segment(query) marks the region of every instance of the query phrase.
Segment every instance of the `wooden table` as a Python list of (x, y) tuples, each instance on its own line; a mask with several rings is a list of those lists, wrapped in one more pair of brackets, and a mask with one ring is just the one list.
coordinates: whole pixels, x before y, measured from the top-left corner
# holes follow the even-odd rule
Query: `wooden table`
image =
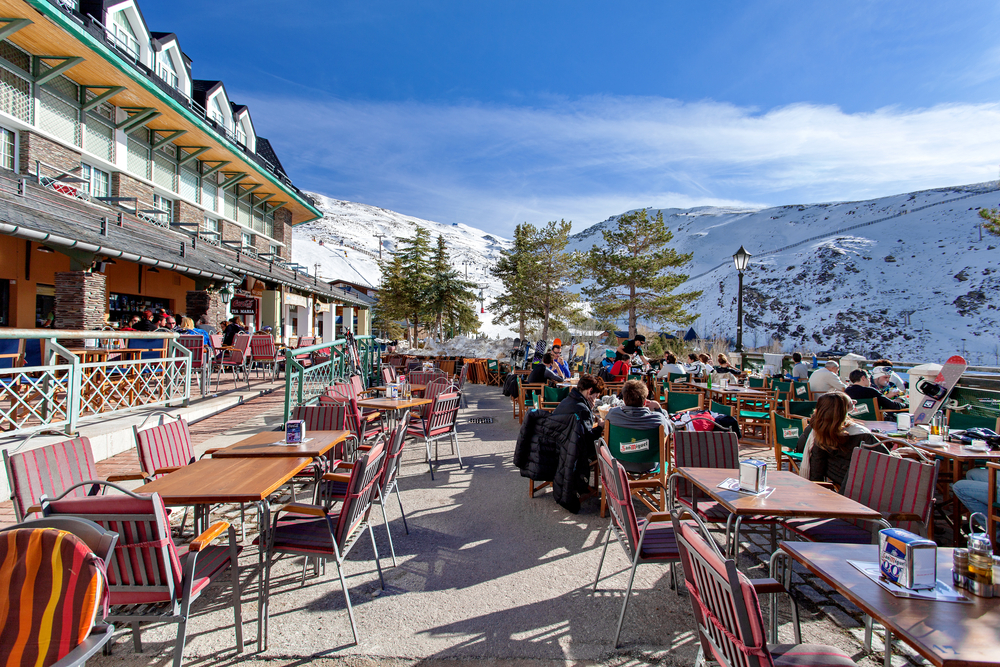
[[(898, 432), (898, 428), (896, 422), (892, 421), (861, 421), (860, 423), (877, 435), (885, 435)], [(905, 434), (901, 437), (905, 438)]]
[[(412, 392), (417, 393), (422, 393), (426, 390), (426, 385), (420, 384), (411, 384), (410, 387)], [(387, 386), (383, 385), (369, 387), (369, 391), (376, 392), (384, 394), (387, 390)]]
[(283, 457), (306, 457), (316, 459), (326, 456), (338, 444), (345, 442), (351, 431), (314, 431), (306, 432), (307, 442), (295, 445), (281, 444), (286, 436), (284, 431), (266, 431), (253, 435), (225, 448), (217, 450), (212, 454), (212, 458), (260, 458)]
[[(997, 665), (1000, 654), (1000, 599), (983, 599), (967, 594), (973, 604), (950, 603), (897, 598), (848, 563), (847, 559), (870, 562), (877, 561), (878, 551), (875, 545), (843, 545), (800, 542), (782, 542), (780, 549), (843, 595), (937, 667), (967, 667)], [(952, 549), (938, 548), (938, 580), (951, 582), (952, 564)]]
[[(744, 516), (769, 516), (787, 518), (835, 518), (883, 521), (879, 512), (788, 471), (767, 471), (767, 485), (774, 488), (769, 494), (754, 495), (723, 489), (717, 486), (727, 478), (739, 478), (739, 469), (678, 467), (675, 471), (736, 517), (732, 549), (734, 556), (738, 548), (740, 527)], [(697, 510), (697, 500), (692, 497), (692, 506)]]
[(359, 407), (366, 408), (370, 408), (385, 413), (387, 420), (387, 428), (392, 431), (398, 424), (402, 411), (408, 411), (413, 408), (433, 403), (430, 399), (420, 398), (402, 399), (380, 398), (369, 398), (358, 401)]

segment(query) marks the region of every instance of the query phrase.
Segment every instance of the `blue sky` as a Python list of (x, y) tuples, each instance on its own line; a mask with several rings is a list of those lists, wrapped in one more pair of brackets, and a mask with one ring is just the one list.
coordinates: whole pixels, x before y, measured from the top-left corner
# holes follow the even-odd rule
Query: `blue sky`
[(294, 182), (302, 188), (442, 222), (462, 222), (508, 236), (518, 222), (570, 218), (576, 231), (631, 208), (711, 205), (774, 205), (868, 198), (919, 189), (997, 179), (1000, 166), (1000, 20), (1000, 5), (984, 2), (792, 2), (522, 2), (518, 0), (429, 2), (298, 0), (282, 3), (247, 0), (238, 4), (197, 0), (141, 1), (149, 29), (176, 32), (198, 78), (224, 80), (233, 101), (249, 104), (258, 133), (271, 139)]

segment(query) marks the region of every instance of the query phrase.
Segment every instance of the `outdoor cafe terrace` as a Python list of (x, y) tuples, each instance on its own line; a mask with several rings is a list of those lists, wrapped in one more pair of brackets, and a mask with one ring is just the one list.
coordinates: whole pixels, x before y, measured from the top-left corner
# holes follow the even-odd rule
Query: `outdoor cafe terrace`
[[(674, 479), (642, 496), (627, 493), (629, 475), (606, 458), (602, 481), (608, 511), (602, 512), (601, 494), (584, 498), (575, 514), (554, 502), (552, 488), (523, 477), (512, 461), (523, 418), (551, 406), (522, 390), (514, 400), (500, 393), (506, 368), (494, 360), (441, 360), (442, 371), (409, 371), (413, 400), (389, 399), (376, 387), (393, 378), (365, 338), (355, 359), (343, 341), (275, 352), (276, 366), (222, 375), (221, 385), (243, 399), (229, 409), (197, 410), (220, 396), (194, 397), (200, 378), (190, 367), (194, 353), (167, 335), (165, 352), (134, 376), (156, 376), (155, 390), (130, 389), (157, 399), (119, 412), (80, 409), (72, 442), (50, 430), (69, 426), (54, 422), (27, 443), (18, 435), (2, 441), (16, 502), (0, 505), (0, 518), (7, 529), (45, 495), (54, 499), (75, 480), (116, 480), (105, 496), (42, 503), (50, 520), (83, 515), (114, 527), (113, 517), (148, 507), (147, 530), (163, 530), (160, 545), (195, 563), (195, 588), (188, 594), (184, 577), (160, 595), (171, 613), (128, 597), (144, 580), (172, 576), (147, 562), (145, 574), (123, 566), (122, 554), (151, 548), (145, 532), (119, 528), (111, 580), (120, 584), (131, 576), (133, 589), (112, 588), (113, 652), (104, 656), (97, 641), (89, 664), (299, 664), (303, 661), (358, 664), (409, 664), (427, 662), (525, 664), (693, 664), (701, 646), (694, 608), (705, 621), (702, 630), (737, 664), (766, 664), (768, 652), (778, 664), (877, 664), (883, 660), (885, 628), (893, 630), (891, 664), (995, 664), (1000, 601), (971, 596), (968, 604), (895, 598), (845, 562), (874, 559), (874, 546), (816, 544), (787, 528), (806, 517), (855, 517), (875, 520), (903, 510), (880, 506), (878, 499), (825, 489), (792, 474), (773, 423), (790, 409), (770, 388), (707, 387), (680, 379), (653, 387), (672, 412), (693, 401), (720, 411), (745, 411), (747, 399), (770, 404), (768, 418), (735, 434), (693, 432), (664, 439), (661, 456)], [(923, 514), (909, 503), (906, 526), (939, 542), (938, 578), (950, 582), (956, 510), (946, 480), (973, 460), (939, 446), (926, 461), (894, 458), (893, 465), (929, 466), (935, 473)], [(98, 407), (93, 396), (110, 389), (93, 377), (120, 374), (131, 359), (96, 352), (98, 362), (56, 337), (48, 342), (50, 370), (32, 370), (69, 395), (64, 403)], [(651, 502), (668, 510), (696, 488), (706, 494), (696, 506), (710, 518), (707, 544), (696, 530), (675, 547), (668, 514), (649, 524), (632, 582), (632, 556)], [(731, 463), (751, 457), (767, 461), (772, 492), (759, 498), (718, 489)], [(97, 462), (87, 460), (86, 436), (101, 429), (102, 416), (130, 420), (131, 447)], [(727, 557), (750, 579), (778, 578), (757, 587), (762, 612), (726, 596)], [(693, 597), (709, 581), (678, 566), (678, 547), (691, 553), (689, 565), (720, 566), (716, 595)], [(287, 445), (282, 427), (289, 418), (305, 419), (305, 441)], [(24, 626), (24, 602), (5, 621), (3, 633)], [(358, 385), (347, 379), (354, 362), (374, 381)], [(19, 431), (30, 434), (52, 410), (36, 409), (35, 424), (21, 422)], [(732, 547), (726, 519), (731, 512), (743, 522)], [(867, 616), (876, 617), (870, 651), (864, 647)], [(190, 424), (155, 414), (162, 409), (190, 415)], [(141, 645), (136, 643), (130, 623), (142, 617)], [(149, 493), (156, 493), (171, 511), (159, 514)], [(776, 608), (777, 639), (772, 636), (771, 608)], [(833, 648), (790, 649), (800, 643)], [(186, 595), (194, 600), (185, 618)]]

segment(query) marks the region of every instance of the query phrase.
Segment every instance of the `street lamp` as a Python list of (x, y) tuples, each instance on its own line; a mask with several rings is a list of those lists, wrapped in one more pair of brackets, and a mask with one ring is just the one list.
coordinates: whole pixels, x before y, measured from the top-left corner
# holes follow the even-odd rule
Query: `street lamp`
[(744, 272), (748, 265), (751, 256), (742, 245), (739, 249), (733, 256), (734, 263), (738, 273), (738, 304), (737, 327), (736, 352), (740, 355), (741, 369), (743, 348), (742, 343), (743, 319), (743, 278)]
[(219, 292), (219, 295), (223, 305), (228, 305), (233, 294), (228, 284), (225, 284)]

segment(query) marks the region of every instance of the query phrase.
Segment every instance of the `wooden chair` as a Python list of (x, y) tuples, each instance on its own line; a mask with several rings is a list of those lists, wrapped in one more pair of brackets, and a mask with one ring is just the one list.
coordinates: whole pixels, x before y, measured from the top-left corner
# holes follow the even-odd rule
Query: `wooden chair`
[(527, 411), (534, 408), (534, 396), (541, 393), (544, 387), (544, 383), (532, 384), (523, 383), (519, 378), (519, 397), (517, 403), (519, 423), (523, 423), (524, 417)]
[(671, 514), (664, 512), (652, 512), (641, 520), (637, 518), (630, 489), (631, 483), (621, 462), (614, 459), (606, 446), (601, 445), (597, 453), (603, 489), (606, 494), (611, 515), (593, 588), (596, 592), (612, 532), (631, 563), (629, 578), (616, 631), (614, 646), (618, 648), (621, 631), (632, 589), (636, 568), (641, 563), (665, 563), (670, 565), (672, 587), (676, 589), (674, 566), (680, 559), (676, 546), (673, 528), (667, 521)]
[(732, 416), (734, 406), (730, 405), (721, 404), (711, 400), (709, 408), (710, 412), (714, 413), (718, 413), (729, 416)]
[[(82, 482), (100, 479), (89, 438), (85, 436), (20, 452), (16, 448), (3, 450), (3, 454), (15, 516), (18, 522), (22, 522), (31, 515), (37, 515), (41, 510), (41, 500), (43, 496), (54, 497), (66, 493), (68, 489)], [(109, 476), (111, 482), (145, 478), (144, 474), (128, 473)], [(96, 494), (100, 489), (95, 482), (94, 486), (77, 488), (73, 495), (80, 496)], [(20, 448), (29, 440), (25, 439)]]
[[(108, 590), (104, 559), (113, 548), (117, 535), (83, 519), (67, 517), (61, 520), (40, 520), (17, 524), (0, 530), (0, 581), (4, 582), (4, 621), (0, 626), (0, 665), (42, 665), (56, 667), (80, 667), (111, 640), (115, 626), (103, 624), (102, 605)], [(81, 537), (78, 532), (84, 532), (94, 544)]]
[(789, 400), (813, 400), (807, 381), (793, 381), (790, 383), (789, 396)]
[(688, 411), (701, 411), (703, 408), (704, 397), (702, 394), (684, 393), (670, 391), (667, 396), (665, 408), (668, 413), (672, 415)]
[[(739, 572), (734, 559), (725, 559), (706, 527), (686, 510), (676, 510), (672, 516), (672, 525), (688, 591), (690, 595), (700, 645), (695, 664), (699, 665), (711, 660), (728, 667), (756, 667), (821, 665), (825, 667), (851, 667), (856, 664), (840, 650), (829, 646), (804, 644), (767, 644), (766, 630), (757, 595), (785, 592), (783, 586), (773, 579), (751, 580)], [(801, 641), (797, 610), (793, 613), (796, 640)]]
[(740, 396), (737, 400), (736, 417), (744, 438), (749, 437), (756, 437), (765, 442), (770, 442), (769, 434), (770, 430), (771, 416), (775, 411), (777, 406), (777, 399), (770, 397), (748, 397)]
[(555, 387), (543, 386), (539, 408), (546, 411), (554, 411), (558, 404), (569, 395), (571, 388), (567, 387)]
[(757, 389), (769, 389), (768, 384), (768, 378), (749, 377), (749, 384), (750, 388)]
[(271, 571), (276, 553), (310, 557), (317, 556), (334, 562), (341, 583), (355, 644), (359, 641), (349, 592), (344, 575), (345, 560), (364, 532), (369, 534), (382, 589), (384, 585), (377, 547), (369, 519), (373, 501), (376, 495), (383, 467), (385, 452), (383, 443), (379, 442), (355, 462), (349, 475), (341, 473), (326, 473), (323, 477), (324, 482), (342, 482), (346, 490), (337, 512), (329, 512), (323, 504), (288, 503), (275, 512), (273, 525), (266, 548), (267, 557), (264, 578), (264, 590), (261, 605), (261, 625), (263, 629), (260, 645), (262, 651), (267, 648)]
[(605, 383), (605, 389), (602, 396), (616, 396), (620, 394), (623, 389), (625, 381), (621, 380), (622, 381), (613, 381)]
[(1000, 417), (986, 417), (974, 415), (970, 415), (949, 409), (946, 414), (949, 429), (956, 430), (962, 430), (970, 428), (988, 428), (1000, 434)]
[[(234, 612), (237, 654), (243, 651), (242, 619), (238, 565), (239, 548), (234, 528), (225, 521), (217, 522), (194, 539), (185, 554), (179, 552), (172, 539), (166, 509), (159, 494), (139, 495), (112, 484), (99, 483), (116, 489), (120, 494), (77, 498), (73, 491), (91, 484), (84, 481), (51, 500), (42, 499), (44, 516), (71, 515), (88, 519), (118, 534), (118, 541), (107, 569), (111, 609), (107, 620), (131, 625), (135, 652), (142, 653), (140, 623), (176, 623), (178, 628), (173, 657), (173, 667), (181, 667), (191, 604), (229, 567), (232, 605)], [(228, 544), (215, 546), (211, 543), (228, 532)]]
[[(14, 419), (9, 421), (12, 429), (18, 429), (18, 397), (21, 392), (21, 378), (19, 373), (0, 374), (0, 400), (7, 398), (10, 403), (10, 412)], [(15, 369), (24, 367), (25, 349), (25, 339), (9, 339), (0, 341), (0, 370)]]
[(855, 420), (868, 421), (881, 421), (881, 416), (879, 410), (878, 403), (875, 398), (855, 399), (855, 407), (849, 412), (849, 416)]
[(785, 401), (785, 416), (789, 418), (803, 418), (807, 419), (811, 417), (816, 408), (816, 401)]
[(771, 414), (771, 443), (773, 447), (777, 470), (783, 470), (783, 459), (788, 458), (790, 471), (798, 472), (804, 454), (795, 451), (797, 447), (799, 437), (804, 433), (807, 423), (807, 419), (796, 417), (790, 418), (775, 413)]
[[(605, 420), (604, 431), (604, 442), (612, 457), (624, 466), (630, 479), (629, 487), (634, 497), (652, 511), (665, 511), (667, 478), (670, 471), (670, 445), (663, 426), (650, 429), (633, 429), (613, 425)], [(601, 517), (605, 515), (607, 500), (606, 490), (602, 487), (601, 506)]]
[[(351, 458), (357, 450), (364, 438), (364, 431), (357, 432), (356, 424), (351, 418), (351, 407), (349, 401), (338, 402), (332, 404), (324, 402), (318, 405), (296, 406), (291, 413), (291, 419), (304, 421), (307, 434), (311, 431), (341, 431), (345, 430), (350, 432), (345, 442), (337, 444), (329, 453), (326, 463), (330, 464), (340, 459)], [(315, 469), (309, 466), (295, 477), (315, 476)]]
[[(432, 479), (434, 478), (433, 462), (437, 462), (437, 447), (440, 440), (447, 438), (451, 439), (453, 453), (457, 453), (459, 468), (463, 466), (457, 438), (457, 419), (459, 396), (457, 392), (438, 394), (434, 399), (427, 417), (422, 419), (418, 418), (410, 420), (407, 430), (407, 434), (416, 438), (422, 438), (425, 443), (427, 459)], [(431, 460), (431, 442), (435, 443), (435, 452), (434, 461)]]
[(700, 394), (704, 392), (701, 389), (693, 384), (685, 380), (677, 381), (670, 380), (667, 384), (669, 393), (687, 393)]
[(495, 359), (487, 359), (486, 361), (487, 385), (494, 386), (502, 386), (501, 372), (499, 360)]
[(850, 468), (840, 494), (879, 512), (883, 518), (881, 522), (835, 519), (797, 519), (784, 521), (785, 527), (806, 540), (815, 542), (863, 544), (877, 543), (877, 530), (890, 524), (930, 538), (933, 537), (932, 513), (939, 466), (937, 462), (924, 462), (891, 454), (885, 454), (859, 447), (853, 451)]

